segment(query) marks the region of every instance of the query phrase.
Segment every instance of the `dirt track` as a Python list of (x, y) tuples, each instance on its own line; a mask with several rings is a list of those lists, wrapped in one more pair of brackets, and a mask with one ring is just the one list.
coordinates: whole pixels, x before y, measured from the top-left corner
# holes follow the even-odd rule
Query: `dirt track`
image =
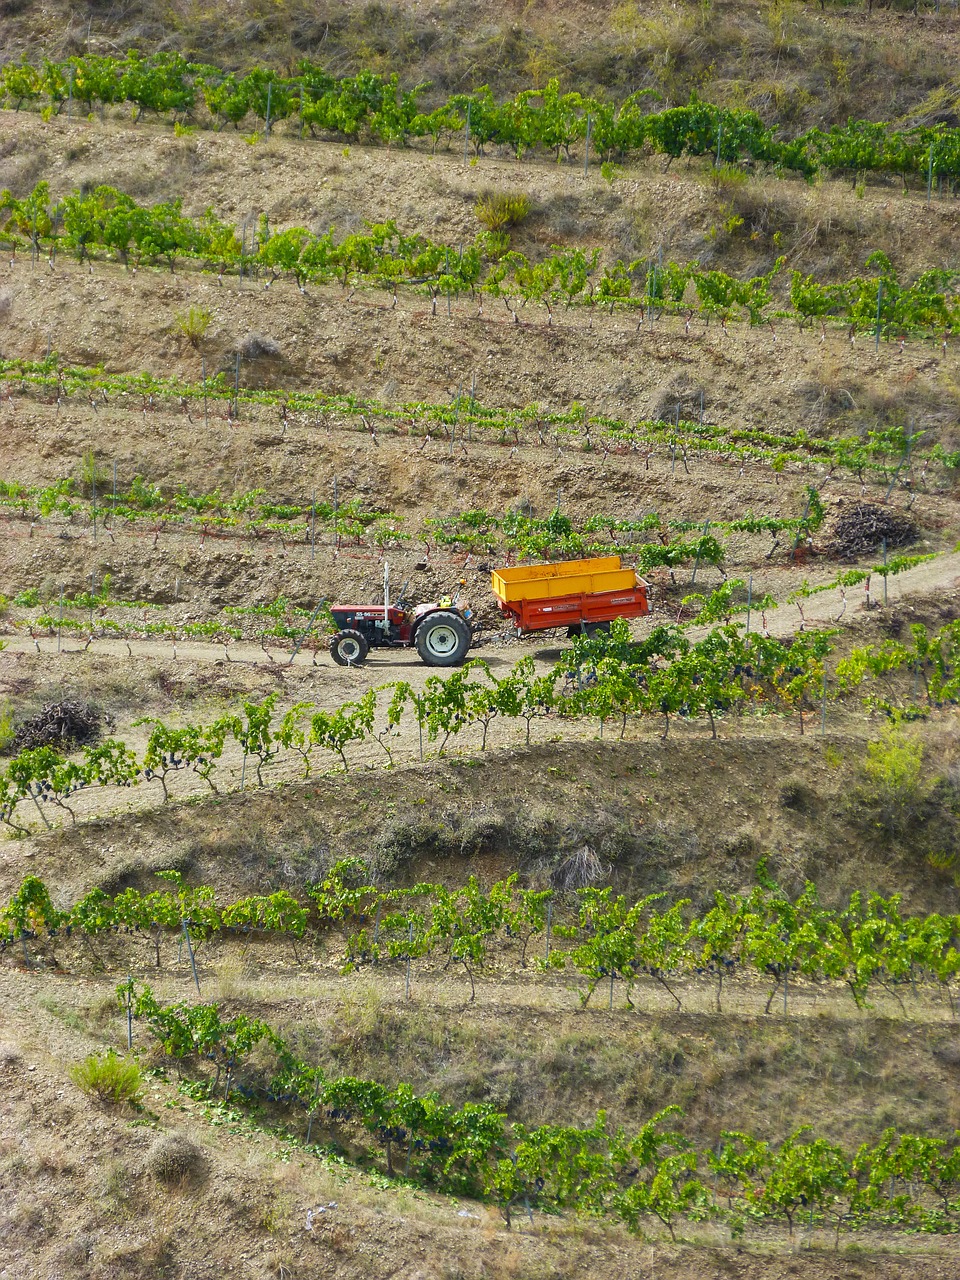
[[(123, 640), (92, 639), (88, 645), (65, 637), (59, 646), (56, 637), (32, 638), (14, 634), (1, 641), (10, 653), (62, 654), (87, 652), (125, 659), (177, 660), (201, 663), (224, 663), (329, 668), (328, 675), (355, 691), (360, 686), (401, 678), (418, 688), (434, 671), (425, 667), (411, 650), (374, 651), (363, 668), (348, 673), (336, 667), (323, 651), (303, 651), (294, 657), (290, 649), (278, 649), (269, 654), (259, 645), (232, 641), (229, 646), (191, 642), (163, 643), (139, 639)], [(801, 602), (802, 614), (796, 603), (785, 603), (763, 615), (768, 634), (789, 635), (806, 625), (821, 626), (854, 619), (856, 612), (867, 608), (866, 585), (820, 593)], [(915, 596), (935, 594), (939, 590), (960, 588), (960, 552), (947, 553), (888, 579), (887, 600), (891, 606)], [(536, 655), (542, 670), (555, 660), (558, 638), (549, 633), (539, 645), (535, 636), (522, 643), (496, 637), (495, 647), (483, 646), (472, 654), (487, 661), (494, 669), (504, 667), (531, 651), (531, 643), (536, 644)], [(882, 607), (884, 600), (883, 579), (875, 576), (869, 584), (871, 608)], [(764, 624), (755, 610), (750, 628), (758, 629)], [(640, 623), (633, 626), (640, 632), (646, 624)]]

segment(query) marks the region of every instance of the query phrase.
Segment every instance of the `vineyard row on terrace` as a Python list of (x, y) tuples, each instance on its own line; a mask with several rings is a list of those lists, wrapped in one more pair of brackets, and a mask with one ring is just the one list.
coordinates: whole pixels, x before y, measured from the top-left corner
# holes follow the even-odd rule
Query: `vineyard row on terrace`
[[(194, 621), (151, 621), (149, 614), (164, 606), (150, 602), (111, 599), (107, 574), (100, 593), (84, 592), (62, 598), (55, 613), (43, 611), (30, 618), (11, 618), (7, 600), (0, 596), (0, 631), (6, 634), (22, 632), (37, 642), (41, 635), (85, 637), (88, 645), (96, 639), (139, 640), (143, 639), (202, 640), (223, 644), (229, 660), (229, 643), (243, 640), (260, 643), (269, 657), (268, 642), (283, 649), (287, 644), (316, 653), (338, 628), (326, 603), (314, 610), (293, 604), (283, 595), (263, 606), (225, 606), (220, 616)], [(695, 593), (682, 598), (678, 611), (678, 626), (709, 625), (752, 609), (765, 625), (766, 614), (780, 606), (770, 594), (746, 592), (744, 579), (726, 578), (708, 597)], [(844, 610), (847, 588), (864, 585), (869, 608), (871, 578), (890, 578), (932, 559), (934, 555), (895, 556), (872, 568), (846, 570), (830, 581), (811, 588), (806, 579), (786, 599), (796, 606), (803, 622), (803, 601), (825, 591), (838, 590)], [(690, 542), (676, 541), (649, 545), (649, 564), (643, 569), (666, 568), (670, 573), (691, 561), (697, 566), (711, 564), (726, 573), (722, 549), (713, 537), (705, 535)], [(13, 606), (31, 609), (40, 605), (40, 590), (30, 587), (13, 598)], [(631, 552), (635, 547), (600, 545), (590, 550)], [(122, 610), (121, 620), (105, 616), (109, 610)], [(90, 618), (76, 617), (65, 611), (89, 611)], [(131, 610), (143, 610), (142, 620), (131, 616)], [(49, 599), (46, 608), (57, 607), (57, 598)], [(482, 630), (482, 623), (476, 623), (475, 636)], [(748, 594), (747, 603), (736, 598)], [(691, 622), (679, 621), (687, 613)]]
[[(181, 488), (167, 494), (136, 476), (128, 493), (104, 494), (98, 502), (74, 494), (75, 482), (69, 479), (34, 489), (0, 479), (0, 516), (29, 521), (32, 527), (52, 517), (72, 523), (79, 516), (112, 536), (118, 529), (134, 533), (139, 523), (155, 534), (174, 528), (194, 529), (202, 536), (275, 537), (316, 546), (318, 531), (335, 535), (337, 548), (345, 538), (383, 550), (411, 542), (415, 535), (403, 529), (403, 516), (364, 511), (357, 499), (342, 503), (262, 503), (263, 489), (224, 498), (219, 491), (193, 496)], [(457, 550), (468, 555), (500, 553), (504, 558), (574, 559), (595, 553), (635, 556), (641, 572), (660, 567), (674, 568), (694, 561), (722, 566), (725, 555), (716, 535), (767, 534), (772, 538), (768, 559), (775, 554), (781, 533), (794, 534), (794, 542), (815, 532), (823, 522), (825, 511), (816, 487), (808, 486), (805, 509), (798, 518), (748, 515), (735, 521), (665, 521), (654, 512), (632, 520), (606, 516), (589, 516), (577, 529), (573, 520), (556, 510), (544, 519), (514, 509), (501, 517), (479, 508), (452, 516), (424, 518), (416, 538), (429, 556), (432, 550)], [(79, 608), (136, 607), (134, 603), (111, 601), (106, 586), (99, 594), (87, 593), (63, 604)], [(38, 591), (29, 589), (13, 599), (17, 606), (34, 607), (41, 604)], [(670, 537), (672, 532), (690, 534), (704, 525), (702, 536), (691, 540)]]
[(430, 87), (426, 82), (403, 90), (395, 73), (387, 78), (367, 71), (338, 79), (307, 60), (300, 63), (297, 76), (284, 77), (269, 69), (255, 68), (242, 76), (209, 65), (189, 63), (177, 54), (142, 55), (132, 50), (123, 58), (91, 54), (58, 61), (8, 63), (0, 72), (0, 94), (17, 109), (47, 99), (49, 115), (78, 107), (87, 113), (114, 104), (131, 103), (137, 121), (146, 110), (191, 120), (201, 101), (217, 128), (254, 118), (268, 133), (283, 120), (293, 120), (298, 135), (322, 133), (341, 140), (404, 146), (412, 139), (429, 139), (435, 152), (442, 139), (462, 134), (464, 158), (470, 143), (478, 157), (489, 144), (508, 148), (518, 161), (534, 151), (572, 160), (571, 148), (582, 143), (585, 167), (591, 153), (605, 164), (633, 155), (708, 156), (717, 165), (747, 163), (779, 173), (791, 171), (811, 180), (822, 172), (898, 174), (906, 187), (908, 175), (921, 178), (930, 190), (936, 177), (953, 183), (960, 175), (960, 129), (942, 124), (898, 129), (887, 123), (853, 120), (825, 131), (815, 127), (791, 139), (780, 137), (778, 126), (768, 128), (755, 111), (716, 106), (693, 97), (688, 104), (647, 111), (663, 97), (652, 89), (642, 89), (618, 104), (572, 92), (562, 93), (557, 79), (498, 103), (488, 86), (453, 96), (430, 111), (420, 101)]
[[(185, 1089), (199, 1099), (218, 1097), (240, 1105), (261, 1100), (276, 1108), (293, 1107), (308, 1113), (306, 1145), (314, 1128), (338, 1149), (345, 1139), (364, 1148), (367, 1160), (382, 1151), (388, 1176), (401, 1176), (451, 1195), (476, 1197), (497, 1204), (508, 1226), (514, 1213), (565, 1210), (613, 1219), (639, 1235), (647, 1222), (663, 1224), (673, 1237), (679, 1222), (722, 1221), (738, 1239), (750, 1228), (777, 1222), (830, 1229), (838, 1245), (841, 1233), (871, 1226), (923, 1232), (956, 1232), (960, 1210), (960, 1141), (885, 1130), (876, 1145), (865, 1143), (852, 1153), (799, 1127), (778, 1145), (738, 1131), (722, 1131), (715, 1147), (699, 1152), (681, 1132), (664, 1128), (666, 1120), (681, 1121), (681, 1108), (665, 1108), (632, 1134), (610, 1127), (604, 1110), (585, 1128), (548, 1123), (532, 1128), (508, 1119), (491, 1104), (468, 1102), (457, 1109), (434, 1093), (418, 1096), (407, 1083), (392, 1087), (353, 1077), (332, 1078), (303, 1060), (267, 1022), (242, 1014), (223, 1019), (216, 1004), (160, 1003), (149, 986), (128, 981), (117, 988), (118, 1004), (134, 1018), (143, 1019), (167, 1056), (196, 1070), (212, 1060), (217, 1074)], [(250, 1054), (259, 1046), (262, 1065), (254, 1068)], [(319, 1143), (312, 1148), (321, 1157), (327, 1148)]]
[[(42, 949), (57, 964), (57, 948), (71, 939), (84, 945), (95, 965), (107, 967), (93, 942), (99, 935), (130, 934), (146, 944), (158, 969), (164, 939), (189, 930), (193, 955), (205, 940), (220, 933), (289, 936), (299, 963), (299, 946), (309, 933), (317, 946), (322, 932), (336, 925), (346, 933), (345, 950), (337, 952), (343, 973), (431, 956), (464, 966), (474, 1000), (476, 974), (506, 949), (515, 951), (514, 967), (527, 968), (528, 958), (540, 972), (576, 971), (581, 1005), (586, 1007), (601, 981), (609, 980), (611, 1008), (614, 981), (622, 982), (627, 1005), (638, 979), (650, 977), (682, 1008), (671, 982), (698, 978), (716, 982), (716, 1010), (721, 1013), (724, 984), (748, 973), (775, 980), (765, 1012), (781, 990), (786, 1013), (791, 979), (844, 985), (859, 1009), (867, 1008), (870, 988), (891, 990), (906, 1014), (903, 998), (917, 998), (919, 985), (934, 980), (956, 1014), (951, 984), (960, 976), (960, 915), (902, 915), (899, 896), (854, 893), (843, 911), (824, 908), (812, 883), (793, 900), (759, 866), (760, 885), (746, 896), (715, 894), (714, 906), (702, 916), (691, 912), (687, 898), (661, 910), (662, 892), (632, 902), (607, 887), (559, 891), (522, 888), (515, 873), (484, 890), (474, 876), (455, 890), (433, 882), (389, 890), (370, 883), (370, 870), (360, 858), (336, 862), (321, 883), (307, 887), (312, 907), (283, 890), (218, 907), (213, 887), (186, 885), (178, 871), (160, 872), (175, 888), (143, 894), (131, 887), (111, 898), (98, 887), (64, 910), (55, 907), (43, 880), (29, 876), (0, 913), (0, 942), (6, 950), (21, 942), (27, 962)], [(545, 948), (542, 958), (529, 955), (535, 939)]]
[[(679, 404), (675, 420), (625, 420), (590, 413), (577, 402), (567, 410), (553, 411), (535, 403), (518, 410), (482, 407), (473, 396), (458, 396), (453, 402), (439, 405), (420, 402), (392, 406), (352, 395), (330, 395), (321, 391), (233, 390), (223, 373), (194, 383), (143, 373), (133, 375), (111, 374), (96, 366), (61, 367), (55, 353), (44, 361), (0, 360), (0, 376), (7, 380), (5, 399), (46, 390), (60, 407), (72, 395), (85, 397), (94, 409), (114, 398), (139, 397), (144, 416), (161, 399), (175, 402), (183, 412), (205, 412), (212, 397), (228, 401), (228, 415), (237, 418), (240, 404), (276, 408), (285, 427), (293, 414), (319, 425), (327, 418), (352, 420), (375, 440), (378, 430), (424, 437), (424, 446), (436, 430), (453, 451), (474, 440), (474, 432), (500, 436), (494, 443), (520, 446), (536, 433), (536, 444), (575, 447), (587, 452), (633, 451), (649, 460), (658, 446), (670, 451), (673, 466), (703, 453), (736, 463), (766, 463), (779, 475), (789, 465), (816, 462), (832, 471), (848, 471), (862, 482), (871, 477), (888, 482), (906, 477), (916, 464), (926, 471), (931, 462), (951, 473), (960, 468), (960, 449), (951, 452), (938, 442), (925, 450), (921, 445), (923, 430), (896, 424), (866, 432), (865, 436), (823, 438), (805, 430), (788, 433), (761, 427), (724, 425), (681, 418)], [(144, 482), (143, 492), (131, 485), (124, 506), (149, 510), (156, 487)], [(58, 500), (72, 500), (70, 480), (41, 491), (52, 512)], [(15, 481), (4, 483), (0, 503), (16, 508), (25, 489)], [(210, 494), (211, 502), (256, 502), (257, 491), (226, 500)]]
[(960, 331), (960, 307), (951, 289), (959, 273), (944, 269), (926, 270), (910, 285), (902, 284), (888, 256), (878, 249), (865, 260), (877, 273), (827, 285), (794, 269), (790, 276), (789, 309), (775, 309), (773, 285), (787, 259), (780, 256), (768, 272), (743, 280), (698, 264), (640, 258), (601, 265), (601, 251), (553, 245), (552, 252), (536, 262), (512, 249), (506, 232), (480, 232), (472, 243), (454, 246), (433, 242), (421, 234), (404, 235), (393, 220), (368, 226), (368, 232), (348, 234), (337, 242), (333, 229), (320, 236), (300, 226), (274, 232), (262, 214), (248, 250), (245, 231), (219, 221), (210, 208), (197, 220), (183, 214), (180, 200), (146, 207), (109, 185), (52, 199), (47, 181), (42, 181), (22, 200), (0, 191), (0, 228), (14, 251), (28, 247), (35, 256), (46, 245), (52, 263), (61, 247), (82, 262), (97, 248), (129, 265), (166, 259), (172, 272), (179, 258), (199, 262), (204, 269), (270, 276), (271, 282), (287, 273), (299, 287), (338, 283), (343, 289), (370, 286), (388, 291), (396, 301), (399, 287), (411, 287), (430, 296), (434, 315), (440, 299), (476, 298), (481, 316), (484, 298), (501, 301), (518, 324), (518, 309), (532, 303), (543, 306), (552, 325), (554, 306), (627, 308), (639, 314), (639, 325), (665, 311), (716, 318), (723, 326), (736, 317), (759, 327), (783, 316), (801, 324), (836, 322), (881, 336), (942, 335)]
[[(317, 748), (338, 757), (348, 769), (347, 746), (375, 742), (393, 763), (392, 740), (408, 706), (416, 721), (422, 758), (424, 736), (443, 753), (449, 740), (473, 725), (482, 730), (481, 750), (494, 720), (524, 720), (528, 745), (532, 721), (545, 715), (599, 719), (601, 737), (608, 720), (619, 721), (622, 738), (629, 719), (662, 715), (666, 738), (672, 716), (707, 719), (716, 738), (716, 717), (750, 709), (797, 715), (802, 734), (805, 714), (819, 705), (825, 717), (829, 681), (826, 666), (833, 632), (801, 632), (786, 642), (754, 632), (745, 634), (730, 620), (735, 608), (723, 588), (704, 601), (703, 621), (725, 613), (728, 621), (693, 643), (678, 626), (658, 626), (641, 642), (631, 642), (628, 623), (616, 620), (609, 635), (579, 638), (550, 671), (537, 677), (532, 657), (523, 658), (499, 679), (482, 660), (474, 660), (447, 677), (430, 675), (419, 693), (406, 681), (386, 683), (329, 712), (306, 702), (297, 703), (275, 721), (276, 692), (260, 702), (244, 701), (242, 715), (226, 715), (209, 724), (175, 728), (149, 718), (150, 738), (142, 760), (122, 741), (111, 739), (84, 748), (79, 762), (48, 746), (20, 752), (0, 775), (0, 820), (14, 833), (29, 834), (18, 811), (30, 800), (49, 826), (42, 804), (52, 804), (76, 819), (69, 800), (87, 786), (129, 787), (156, 780), (168, 799), (167, 775), (189, 769), (216, 792), (214, 776), (229, 738), (253, 761), (258, 784), (264, 785), (263, 770), (283, 752), (298, 755), (308, 778)], [(867, 705), (896, 720), (917, 718), (960, 701), (960, 621), (929, 635), (921, 624), (911, 626), (912, 645), (894, 640), (856, 650), (837, 664), (834, 698), (850, 693), (867, 680), (876, 681), (881, 693), (869, 693)], [(389, 693), (384, 718), (379, 721), (378, 693)], [(903, 690), (893, 677), (907, 675)]]

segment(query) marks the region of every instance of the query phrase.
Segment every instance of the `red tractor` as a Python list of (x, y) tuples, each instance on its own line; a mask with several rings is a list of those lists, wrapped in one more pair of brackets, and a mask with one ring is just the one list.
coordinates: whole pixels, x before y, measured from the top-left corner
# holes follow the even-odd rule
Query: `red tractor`
[(385, 572), (384, 605), (335, 604), (330, 610), (339, 629), (330, 642), (331, 657), (340, 666), (357, 666), (364, 662), (371, 647), (392, 648), (415, 647), (424, 664), (440, 667), (459, 665), (464, 661), (473, 641), (472, 611), (448, 597), (408, 609), (401, 600), (391, 606), (389, 595), (389, 573)]

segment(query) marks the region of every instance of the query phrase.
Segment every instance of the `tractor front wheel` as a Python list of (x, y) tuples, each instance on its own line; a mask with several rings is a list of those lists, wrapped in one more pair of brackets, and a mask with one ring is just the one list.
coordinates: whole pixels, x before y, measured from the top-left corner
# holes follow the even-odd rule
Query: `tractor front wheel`
[(467, 620), (455, 611), (439, 610), (428, 615), (420, 624), (416, 632), (415, 645), (420, 658), (427, 666), (459, 666), (464, 660), (472, 642), (472, 632)]
[(330, 645), (330, 652), (335, 663), (341, 666), (357, 666), (363, 663), (369, 651), (369, 644), (366, 638), (361, 632), (351, 629), (345, 629), (332, 638)]

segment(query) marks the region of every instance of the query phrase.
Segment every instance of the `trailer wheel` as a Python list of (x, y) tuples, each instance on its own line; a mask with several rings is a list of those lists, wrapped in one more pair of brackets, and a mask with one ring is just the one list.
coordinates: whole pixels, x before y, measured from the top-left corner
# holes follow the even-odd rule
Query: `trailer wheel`
[(369, 644), (365, 636), (358, 631), (351, 629), (345, 629), (332, 638), (330, 645), (330, 652), (335, 663), (341, 666), (357, 666), (363, 663), (369, 651)]
[(568, 628), (568, 638), (572, 638), (579, 635), (590, 637), (599, 633), (609, 633), (610, 629), (610, 621), (601, 621), (599, 622), (587, 622), (575, 624)]
[(420, 624), (416, 632), (415, 645), (420, 658), (427, 666), (453, 666), (462, 664), (471, 645), (472, 633), (469, 624), (460, 614), (454, 611), (440, 610), (430, 614)]

